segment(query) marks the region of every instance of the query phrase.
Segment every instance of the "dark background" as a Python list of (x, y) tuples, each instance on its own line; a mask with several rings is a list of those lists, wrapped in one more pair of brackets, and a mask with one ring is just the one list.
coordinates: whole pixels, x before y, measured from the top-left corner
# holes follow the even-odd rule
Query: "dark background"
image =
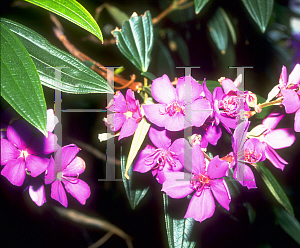
[[(191, 66), (201, 66), (201, 69), (194, 69), (191, 75), (198, 80), (216, 80), (222, 76), (234, 79), (237, 72), (227, 66), (253, 66), (253, 69), (247, 69), (245, 73), (246, 88), (266, 98), (267, 94), (274, 85), (278, 83), (282, 65), (286, 65), (289, 74), (294, 65), (293, 52), (288, 42), (290, 37), (277, 41), (271, 40), (267, 33), (273, 29), (276, 23), (288, 24), (288, 1), (276, 1), (276, 9), (265, 34), (261, 33), (258, 27), (249, 16), (241, 2), (232, 0), (220, 1), (211, 1), (196, 17), (194, 7), (174, 12), (155, 25), (155, 45), (152, 55), (154, 63), (150, 63), (150, 71), (158, 77), (165, 73), (178, 77), (184, 76), (183, 69), (168, 70), (156, 63), (160, 52), (157, 46), (158, 39), (168, 48), (169, 37), (163, 37), (158, 31), (171, 29), (184, 39), (188, 48)], [(167, 247), (167, 238), (165, 230), (161, 186), (157, 184), (150, 174), (135, 174), (136, 179), (150, 183), (150, 190), (135, 210), (131, 209), (124, 190), (122, 182), (97, 182), (105, 177), (105, 161), (99, 159), (83, 148), (78, 155), (85, 160), (87, 167), (85, 172), (79, 177), (90, 185), (92, 194), (84, 207), (68, 194), (69, 208), (108, 221), (117, 226), (132, 237), (134, 247)], [(25, 188), (11, 185), (6, 178), (0, 176), (0, 222), (3, 227), (1, 233), (1, 247), (87, 247), (103, 236), (107, 232), (91, 227), (77, 224), (60, 217), (52, 207), (61, 205), (50, 197), (50, 187), (46, 187), (47, 204), (39, 208), (31, 200)], [(195, 225), (192, 239), (197, 241), (197, 247), (297, 247), (296, 242), (285, 233), (277, 223), (271, 209), (276, 203), (258, 175), (254, 170), (258, 189), (248, 190), (240, 187), (243, 196), (232, 198), (230, 213), (218, 206), (213, 217)], [(59, 18), (65, 30), (65, 34), (72, 43), (84, 53), (105, 66), (125, 66), (125, 70), (122, 74), (126, 79), (133, 73), (137, 75), (137, 81), (143, 80), (136, 68), (128, 62), (115, 45), (107, 46), (97, 44), (85, 39), (89, 35), (86, 31), (63, 19)], [(106, 113), (62, 113), (63, 131), (63, 146), (78, 141), (87, 143), (105, 153), (106, 144), (98, 141), (97, 137), (98, 133), (106, 132), (106, 128), (102, 120)], [(23, 2), (4, 1), (1, 5), (1, 16), (20, 23), (36, 31), (60, 49), (65, 50), (61, 42), (57, 39), (52, 31), (53, 25), (46, 10)], [(300, 136), (298, 132), (296, 141), (292, 147), (277, 151), (288, 163), (283, 172), (273, 167), (269, 162), (265, 163), (283, 187), (294, 208), (296, 218), (300, 220), (299, 184), (300, 168), (299, 164), (300, 156), (299, 152)], [(210, 37), (206, 26), (209, 19), (214, 13), (218, 6), (222, 6), (232, 19), (237, 33), (237, 43), (234, 47), (230, 38), (226, 55), (220, 54)], [(158, 16), (172, 1), (149, 1), (109, 1), (109, 3), (121, 9), (130, 16), (134, 11), (140, 15), (149, 9), (153, 17)], [(104, 95), (72, 95), (63, 93), (62, 104), (63, 109), (72, 108), (104, 108), (107, 102)], [(113, 28), (117, 25), (105, 9), (100, 16), (99, 24), (105, 39), (112, 39), (111, 33), (105, 31), (110, 23)], [(114, 235), (102, 247), (127, 247), (125, 241)], [(242, 205), (245, 200), (251, 203), (256, 213), (256, 220), (250, 224), (246, 208)], [(93, 16), (95, 9), (104, 1), (79, 1)], [(53, 100), (54, 90), (43, 87), (48, 108), (53, 108)], [(187, 204), (186, 200), (171, 201), (183, 217)], [(185, 66), (178, 52), (170, 52), (175, 66)], [(293, 126), (293, 115), (289, 115), (279, 124), (283, 127)], [(225, 156), (230, 148), (220, 146), (218, 151), (221, 156)], [(131, 138), (126, 138), (123, 145), (128, 148)], [(7, 104), (1, 98), (1, 109), (7, 108)], [(119, 166), (116, 170), (117, 178), (121, 178)], [(116, 142), (116, 151), (119, 151), (120, 143)]]

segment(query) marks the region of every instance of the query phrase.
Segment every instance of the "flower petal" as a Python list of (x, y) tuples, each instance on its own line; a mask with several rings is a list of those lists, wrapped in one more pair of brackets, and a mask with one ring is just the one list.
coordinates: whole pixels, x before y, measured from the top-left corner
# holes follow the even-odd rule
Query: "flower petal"
[(84, 160), (80, 157), (76, 156), (72, 161), (63, 171), (63, 176), (77, 176), (85, 171), (86, 165)]
[(203, 90), (205, 94), (206, 99), (211, 103), (213, 102), (213, 97), (211, 93), (208, 89), (206, 85), (206, 79), (204, 79), (203, 84)]
[(235, 168), (233, 177), (237, 180), (238, 180), (241, 185), (243, 186), (247, 186), (248, 189), (255, 188), (256, 188), (255, 178), (253, 173), (249, 166), (246, 165), (242, 163), (238, 162), (236, 168)]
[(185, 116), (180, 112), (176, 112), (176, 113), (168, 118), (166, 118), (165, 123), (165, 128), (170, 131), (179, 131), (183, 130), (183, 129), (191, 126), (191, 123), (185, 122)]
[(210, 125), (207, 129), (203, 136), (203, 138), (207, 140), (210, 144), (215, 145), (216, 145), (218, 141), (222, 135), (222, 132), (220, 126), (217, 126), (213, 125), (215, 126)]
[(152, 81), (151, 92), (153, 97), (156, 101), (160, 103), (164, 103), (168, 105), (170, 103), (176, 99), (176, 91), (172, 84), (171, 83), (169, 78), (167, 75), (163, 75), (163, 76)]
[(300, 109), (295, 113), (294, 122), (294, 129), (296, 132), (300, 132)]
[(141, 173), (145, 173), (152, 169), (157, 163), (156, 160), (155, 160), (151, 157), (150, 156), (155, 150), (154, 146), (148, 145), (138, 154), (137, 158), (136, 163), (133, 168), (133, 170)]
[(57, 172), (58, 172), (56, 167), (54, 165), (54, 160), (52, 156), (51, 155), (48, 166), (45, 173), (45, 178), (44, 180), (46, 185), (49, 184), (51, 184), (57, 177)]
[(275, 167), (280, 169), (283, 170), (286, 164), (289, 164), (284, 159), (279, 156), (273, 148), (268, 145), (266, 145), (265, 149), (267, 158)]
[(290, 74), (289, 77), (288, 84), (291, 85), (289, 84), (299, 85), (300, 81), (300, 64), (296, 64), (294, 68)]
[(128, 89), (126, 93), (126, 102), (128, 111), (135, 112), (137, 109), (137, 105), (139, 105), (139, 104), (138, 100), (137, 103), (135, 99), (134, 92), (130, 89)]
[(66, 167), (66, 166), (70, 164), (71, 162), (76, 156), (80, 149), (77, 145), (73, 144), (69, 144), (69, 145), (63, 147), (56, 152), (55, 159), (55, 164), (54, 164), (57, 169), (57, 171), (63, 171)]
[(61, 203), (64, 207), (66, 207), (68, 206), (68, 202), (65, 190), (62, 185), (61, 181), (54, 181), (51, 186), (51, 198), (52, 198), (57, 201)]
[(7, 137), (9, 141), (19, 149), (21, 150), (25, 150), (28, 146), (31, 140), (32, 136), (32, 126), (27, 122), (23, 120), (16, 120), (18, 121), (14, 121), (11, 125), (8, 126), (7, 131)]
[(184, 148), (186, 147), (190, 147), (190, 146), (187, 140), (183, 138), (179, 138), (175, 140), (170, 147), (169, 150), (177, 154), (177, 155), (182, 152), (183, 152)]
[(198, 99), (194, 101), (190, 106), (192, 110), (192, 125), (198, 127), (202, 126), (203, 124), (212, 113), (213, 111), (211, 107), (211, 105), (209, 101), (205, 99)]
[(46, 201), (45, 190), (44, 185), (41, 179), (39, 178), (31, 178), (31, 181), (29, 187), (29, 194), (33, 202), (35, 202), (37, 206), (42, 206)]
[(210, 187), (212, 191), (214, 196), (221, 206), (225, 208), (225, 209), (229, 211), (229, 206), (231, 199), (230, 193), (227, 185), (224, 179), (219, 179), (217, 180), (212, 180), (210, 183)]
[(118, 140), (120, 140), (125, 137), (128, 137), (134, 134), (138, 126), (138, 122), (136, 122), (136, 120), (130, 117), (131, 118), (127, 118), (122, 127), (120, 133)]
[(236, 91), (238, 90), (236, 86), (232, 80), (227, 78), (223, 80), (222, 81), (222, 87), (224, 91), (225, 94), (227, 94), (231, 91)]
[(48, 109), (47, 112), (47, 131), (49, 132), (53, 132), (54, 129), (56, 124), (60, 121), (58, 119), (54, 114), (54, 113), (53, 109)]
[(109, 114), (107, 117), (107, 124), (111, 125), (110, 126), (110, 129), (113, 131), (118, 131), (123, 125), (126, 120), (126, 118), (125, 114), (121, 113), (116, 113), (112, 114)]
[(30, 175), (33, 177), (35, 177), (39, 175), (44, 172), (47, 168), (50, 160), (48, 158), (36, 156), (34, 155), (28, 155), (26, 158), (26, 168), (30, 171)]
[(218, 155), (212, 159), (207, 167), (207, 175), (208, 175), (210, 179), (220, 178), (226, 176), (228, 176), (229, 165), (226, 161), (222, 160), (220, 160)]
[(264, 119), (262, 123), (266, 128), (271, 129), (269, 130), (275, 129), (275, 128), (282, 119), (284, 116), (285, 115), (277, 111), (275, 111), (271, 113), (270, 114), (267, 118)]
[(114, 112), (126, 113), (127, 112), (127, 108), (126, 101), (123, 95), (120, 91), (117, 91), (114, 96), (114, 99), (110, 101), (107, 107), (108, 110)]
[(279, 85), (282, 87), (286, 88), (287, 84), (287, 70), (285, 66), (282, 66), (282, 69), (281, 74), (279, 80)]
[(8, 162), (4, 167), (1, 172), (1, 176), (2, 175), (8, 179), (13, 185), (20, 186), (23, 184), (26, 175), (25, 170), (25, 163), (22, 157), (20, 157), (20, 158), (8, 161)]
[(166, 106), (162, 104), (151, 104), (147, 105), (143, 105), (143, 108), (146, 118), (151, 122), (159, 127), (165, 127), (165, 123), (168, 118), (170, 118), (169, 113), (168, 115), (165, 111), (165, 108)]
[(57, 143), (57, 136), (54, 134), (48, 131), (48, 136), (47, 138), (41, 133), (36, 134), (38, 135), (33, 136), (32, 141), (29, 146), (27, 150), (27, 151), (29, 154), (38, 155), (46, 155), (52, 153), (60, 148), (58, 144)]
[(173, 198), (181, 198), (185, 197), (193, 192), (195, 190), (191, 187), (190, 180), (190, 174), (181, 172), (165, 172), (164, 174), (166, 179), (164, 183), (162, 185), (162, 191), (166, 193), (169, 196)]
[(87, 197), (88, 199), (91, 193), (89, 185), (85, 182), (79, 179), (77, 179), (76, 183), (71, 182), (67, 181), (63, 181), (63, 182), (68, 193), (69, 193), (75, 198), (83, 205), (86, 203)]
[[(180, 77), (178, 80), (176, 87), (176, 92), (178, 97), (178, 101), (182, 103), (186, 103), (186, 104), (194, 102), (196, 99), (200, 98), (201, 93), (203, 92), (203, 88), (193, 77), (189, 76), (184, 76), (186, 77)], [(190, 84), (191, 88), (190, 87), (191, 96), (185, 96), (185, 92), (189, 90), (187, 89), (185, 89), (185, 82), (187, 82), (187, 84)]]
[(296, 138), (295, 137), (294, 131), (293, 128), (281, 128), (283, 129), (279, 129), (273, 130), (265, 135), (264, 140), (265, 142), (273, 148), (275, 149), (279, 149), (291, 146), (294, 142)]
[(284, 97), (282, 103), (285, 107), (286, 113), (288, 113), (288, 114), (296, 112), (300, 107), (300, 102), (298, 94), (294, 91), (289, 89), (282, 89), (281, 91)]
[(10, 142), (8, 140), (4, 139), (1, 138), (1, 165), (4, 165), (9, 161), (13, 159), (17, 159), (20, 155), (20, 151)]
[(201, 222), (206, 219), (211, 217), (214, 213), (215, 209), (215, 204), (214, 199), (211, 192), (209, 188), (204, 188), (199, 196), (195, 193), (191, 199), (186, 213), (184, 217), (185, 218), (189, 218), (189, 217), (193, 218), (197, 221)]
[(149, 130), (149, 135), (150, 139), (154, 145), (158, 148), (162, 148), (166, 150), (170, 147), (171, 143), (170, 132), (163, 128), (156, 127), (152, 127), (152, 125)]

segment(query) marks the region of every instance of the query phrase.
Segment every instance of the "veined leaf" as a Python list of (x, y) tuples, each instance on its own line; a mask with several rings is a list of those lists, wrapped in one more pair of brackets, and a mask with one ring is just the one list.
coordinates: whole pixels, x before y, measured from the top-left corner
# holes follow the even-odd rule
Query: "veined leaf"
[(195, 10), (195, 12), (197, 15), (208, 2), (210, 0), (194, 0)]
[(277, 208), (277, 207), (273, 209), (276, 217), (276, 220), (286, 233), (289, 235), (300, 245), (300, 225), (299, 221), (283, 208)]
[(145, 115), (140, 122), (134, 134), (131, 146), (128, 156), (127, 162), (126, 163), (125, 174), (124, 176), (128, 179), (130, 179), (129, 172), (129, 170), (143, 142), (150, 127), (150, 123), (146, 120)]
[(115, 37), (117, 41), (117, 45), (122, 54), (134, 64), (137, 68), (143, 72), (147, 72), (150, 61), (150, 56), (153, 44), (153, 28), (151, 15), (149, 11), (146, 11), (144, 15), (139, 16), (135, 13), (130, 17), (129, 21), (124, 21), (123, 25), (121, 30), (117, 28), (111, 32)]
[(166, 227), (168, 239), (169, 247), (172, 248), (191, 248), (195, 247), (196, 243), (197, 242), (191, 241), (189, 240), (194, 223), (195, 222), (193, 218), (182, 218), (178, 219), (173, 217), (169, 212), (169, 198), (164, 192), (163, 196), (164, 206), (165, 217)]
[(1, 31), (1, 95), (21, 116), (44, 134), (47, 135), (47, 112), (46, 105), (42, 88), (36, 68), (25, 48), (15, 35), (4, 24), (0, 23)]
[[(126, 160), (126, 156), (123, 154), (122, 153), (123, 151), (121, 150), (121, 162), (122, 177), (126, 194), (132, 209), (136, 209), (135, 208), (143, 198), (146, 194), (150, 187), (151, 186), (149, 186), (145, 188), (135, 188), (134, 185), (134, 175), (132, 178), (133, 173), (133, 169), (134, 168), (130, 167), (127, 173), (130, 178), (130, 180), (126, 179), (125, 176)], [(121, 149), (124, 148), (121, 145)]]
[(249, 13), (253, 19), (258, 25), (263, 34), (265, 32), (266, 28), (271, 16), (273, 9), (274, 0), (242, 0), (242, 1), (246, 8)]
[(216, 13), (214, 15), (208, 23), (208, 26), (210, 34), (214, 42), (215, 43), (222, 54), (225, 54), (226, 52), (227, 47), (228, 43), (228, 32), (227, 28), (226, 23), (220, 10), (221, 9), (217, 9)]
[(103, 39), (101, 31), (98, 25), (89, 12), (80, 4), (74, 0), (24, 0), (36, 5), (54, 13), (61, 16), (66, 19), (72, 22), (88, 31), (96, 36), (103, 42)]
[(259, 162), (255, 167), (261, 176), (266, 185), (272, 194), (279, 203), (293, 216), (294, 216), (294, 213), (293, 208), (288, 198), (283, 190), (271, 172), (266, 168), (262, 162)]
[[(34, 31), (18, 23), (4, 18), (0, 18), (1, 22), (15, 34), (26, 48), (31, 58), (35, 65), (40, 77), (41, 83), (45, 86), (59, 90), (63, 92), (76, 94), (99, 93), (113, 93), (113, 91), (104, 79), (73, 56), (53, 46), (43, 37)], [(69, 67), (61, 69), (61, 85), (55, 83), (55, 70), (48, 67)]]

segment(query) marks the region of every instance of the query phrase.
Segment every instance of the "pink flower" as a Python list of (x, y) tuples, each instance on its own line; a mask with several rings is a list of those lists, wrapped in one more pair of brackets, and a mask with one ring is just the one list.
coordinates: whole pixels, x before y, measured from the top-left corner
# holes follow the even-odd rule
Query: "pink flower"
[[(227, 210), (229, 210), (229, 205), (231, 198), (229, 190), (225, 181), (222, 177), (227, 176), (229, 167), (227, 162), (220, 160), (218, 156), (214, 157), (210, 162), (206, 168), (204, 157), (199, 144), (195, 144), (194, 148), (184, 151), (187, 152), (186, 157), (189, 161), (189, 163), (184, 165), (186, 169), (193, 173), (191, 174), (180, 172), (166, 172), (166, 180), (163, 184), (162, 190), (168, 195), (173, 198), (182, 198), (194, 192), (195, 192), (191, 199), (186, 213), (184, 217), (187, 218), (191, 217), (200, 222), (212, 216), (215, 210), (215, 204), (214, 197), (219, 203), (219, 204)], [(183, 163), (185, 155), (182, 152), (178, 159)]]
[(118, 139), (119, 140), (125, 137), (129, 137), (129, 136), (133, 135), (138, 126), (139, 121), (141, 120), (142, 116), (138, 100), (135, 100), (134, 92), (129, 88), (126, 93), (126, 100), (121, 92), (117, 91), (115, 95), (113, 100), (111, 100), (106, 108), (110, 111), (115, 112), (114, 114), (109, 114), (107, 120), (106, 124), (110, 125), (111, 130), (118, 131), (121, 127), (120, 135)]
[[(201, 96), (203, 90), (201, 85), (190, 76), (179, 78), (177, 84), (176, 91), (167, 75), (163, 75), (163, 76), (154, 80), (151, 87), (151, 91), (153, 98), (159, 103), (157, 104), (144, 105), (143, 108), (146, 116), (148, 120), (159, 127), (163, 127), (170, 131), (179, 131), (191, 126), (201, 127), (210, 114), (211, 110), (209, 102)], [(185, 103), (185, 84), (188, 79), (191, 83), (191, 95), (188, 103)], [(193, 120), (187, 120), (186, 117), (188, 111)]]
[[(66, 194), (65, 189), (83, 205), (85, 204), (86, 200), (90, 195), (90, 188), (88, 184), (78, 178), (80, 174), (84, 172), (85, 168), (85, 163), (83, 159), (76, 156), (80, 149), (74, 144), (69, 145), (65, 146), (58, 150), (55, 156), (55, 161), (51, 156), (50, 162), (45, 174), (45, 184), (51, 184), (51, 197), (62, 204), (65, 207), (67, 207), (68, 203)], [(65, 187), (63, 189), (62, 181)]]

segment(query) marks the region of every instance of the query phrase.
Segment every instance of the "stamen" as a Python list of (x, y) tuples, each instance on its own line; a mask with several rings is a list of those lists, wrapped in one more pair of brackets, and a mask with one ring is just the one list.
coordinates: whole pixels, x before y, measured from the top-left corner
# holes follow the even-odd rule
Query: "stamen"
[(228, 116), (232, 117), (236, 117), (237, 116), (237, 112), (238, 106), (237, 96), (233, 95), (234, 96), (230, 96), (226, 95), (224, 99), (220, 101), (219, 102), (219, 107), (220, 109), (224, 109), (224, 113)]
[(245, 149), (245, 161), (249, 163), (255, 163), (259, 161), (261, 159), (262, 155), (261, 153), (256, 153), (255, 150), (247, 149)]

